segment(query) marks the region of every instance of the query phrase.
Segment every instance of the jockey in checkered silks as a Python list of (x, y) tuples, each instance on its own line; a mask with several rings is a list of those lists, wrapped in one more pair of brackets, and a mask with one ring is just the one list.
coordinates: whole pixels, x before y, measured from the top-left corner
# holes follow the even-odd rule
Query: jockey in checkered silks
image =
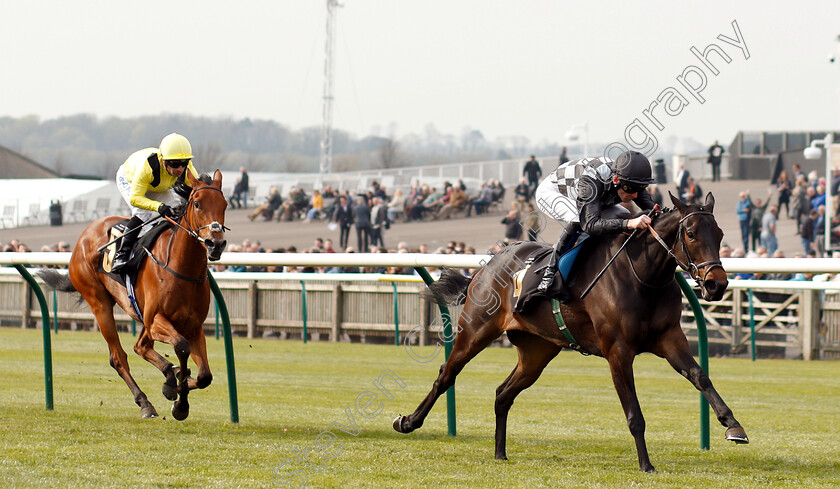
[(554, 276), (557, 260), (576, 240), (581, 231), (593, 236), (616, 234), (632, 229), (645, 228), (652, 222), (649, 216), (643, 215), (630, 219), (628, 205), (632, 201), (643, 210), (653, 209), (654, 203), (645, 188), (653, 182), (650, 161), (640, 152), (628, 151), (623, 153), (614, 161), (604, 158), (586, 158), (570, 161), (561, 165), (540, 183), (535, 194), (536, 203), (541, 212), (565, 224), (565, 228), (556, 245), (550, 266), (546, 268), (538, 290), (545, 291), (549, 287)]

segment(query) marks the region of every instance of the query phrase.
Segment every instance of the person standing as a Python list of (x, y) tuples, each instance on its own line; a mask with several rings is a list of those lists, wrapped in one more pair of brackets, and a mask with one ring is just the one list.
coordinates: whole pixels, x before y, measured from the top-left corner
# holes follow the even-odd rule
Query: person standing
[(346, 250), (349, 244), (350, 229), (352, 226), (354, 220), (353, 213), (353, 208), (349, 201), (349, 198), (345, 195), (341, 195), (339, 198), (339, 202), (334, 215), (334, 219), (339, 225), (340, 235), (339, 244), (340, 248)]
[(790, 212), (790, 199), (791, 197), (793, 184), (789, 178), (786, 171), (782, 170), (777, 180), (776, 184), (778, 192), (778, 208), (781, 213), (782, 206), (785, 206), (786, 215), (791, 218), (793, 217)]
[(380, 197), (374, 197), (372, 200), (371, 215), (371, 229), (370, 246), (374, 247), (378, 246), (385, 247), (384, 238), (384, 232), (389, 226), (389, 222), (387, 213), (387, 209)]
[(558, 166), (560, 166), (568, 162), (570, 160), (569, 159), (567, 155), (567, 147), (564, 146), (559, 157), (559, 162)]
[(685, 169), (685, 164), (680, 162), (679, 171), (676, 178), (676, 181), (678, 194), (681, 198), (687, 192), (688, 188), (688, 180), (690, 176), (690, 172)]
[(806, 254), (813, 249), (813, 243), (816, 236), (815, 229), (818, 217), (818, 212), (812, 209), (807, 216), (805, 216), (799, 229), (801, 238), (801, 241)]
[(739, 200), (736, 205), (736, 211), (741, 231), (743, 247), (745, 252), (749, 250), (750, 224), (750, 213), (752, 204), (749, 198), (749, 191), (750, 190), (739, 192)]
[(536, 160), (534, 155), (531, 155), (530, 160), (525, 165), (523, 169), (523, 176), (527, 176), (529, 191), (529, 195), (533, 195), (535, 190), (539, 184), (541, 178), (543, 174), (539, 162)]
[(768, 254), (773, 255), (778, 247), (778, 243), (776, 235), (776, 229), (778, 209), (776, 206), (771, 206), (762, 218), (761, 245), (766, 247)]
[(355, 226), (357, 235), (357, 247), (359, 252), (366, 253), (369, 251), (369, 247), (371, 232), (371, 212), (370, 208), (363, 197), (357, 197), (355, 204), (352, 211)]
[(751, 243), (753, 250), (757, 249), (760, 242), (760, 238), (762, 231), (762, 219), (770, 201), (769, 195), (767, 199), (762, 205), (762, 199), (757, 199), (752, 205), (750, 213), (750, 227)]
[(240, 167), (240, 171), (241, 175), (236, 184), (230, 202), (232, 208), (240, 208), (247, 207), (247, 197), (249, 185), (249, 177), (247, 172), (244, 167)]
[(716, 139), (714, 143), (708, 150), (708, 157), (707, 162), (712, 165), (713, 181), (720, 181), (720, 167), (722, 160), (722, 156), (724, 152), (724, 148), (720, 145)]

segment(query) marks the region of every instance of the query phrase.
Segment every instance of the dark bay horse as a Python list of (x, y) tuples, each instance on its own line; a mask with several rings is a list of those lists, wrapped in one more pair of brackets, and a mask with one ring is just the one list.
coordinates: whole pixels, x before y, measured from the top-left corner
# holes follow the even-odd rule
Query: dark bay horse
[[(189, 414), (188, 391), (206, 387), (212, 382), (202, 325), (208, 313), (211, 292), (207, 278), (208, 258), (213, 261), (218, 260), (226, 246), (224, 235), (224, 221), (227, 202), (221, 190), (221, 172), (217, 170), (212, 179), (198, 180), (186, 171), (192, 189), (183, 215), (176, 226), (163, 232), (149, 251), (157, 259), (147, 258), (140, 267), (135, 286), (136, 299), (143, 316), (143, 329), (134, 347), (134, 351), (159, 369), (166, 378), (162, 391), (166, 399), (173, 400), (172, 415), (179, 420), (185, 419)], [(97, 250), (108, 241), (108, 231), (122, 217), (107, 217), (95, 221), (84, 230), (73, 251), (69, 266), (69, 277), (50, 270), (42, 270), (39, 274), (52, 288), (67, 292), (79, 292), (94, 314), (110, 351), (110, 363), (127, 384), (141, 410), (142, 418), (156, 418), (157, 412), (131, 375), (126, 354), (120, 343), (113, 313), (114, 304), (118, 304), (130, 315), (140, 321), (130, 303), (125, 287), (100, 270), (101, 253)], [(155, 340), (172, 345), (179, 361), (177, 368), (153, 349)], [(197, 378), (191, 378), (187, 363), (191, 356), (198, 369)]]
[[(582, 352), (606, 358), (631, 433), (635, 440), (640, 470), (653, 473), (644, 438), (645, 425), (634, 384), (633, 362), (636, 355), (646, 351), (665, 358), (674, 369), (689, 380), (708, 400), (726, 431), (726, 439), (738, 443), (749, 443), (746, 434), (690, 352), (689, 345), (680, 325), (681, 291), (673, 276), (677, 261), (699, 282), (704, 300), (719, 301), (729, 283), (718, 256), (722, 233), (713, 216), (714, 199), (710, 192), (702, 205), (688, 205), (671, 196), (676, 208), (655, 217), (652, 224), (662, 241), (656, 241), (650, 231), (630, 240), (625, 249), (584, 299), (579, 299), (582, 292), (625, 242), (625, 236), (586, 240), (575, 264), (576, 273), (568, 285), (573, 299), (560, 307), (569, 331)], [(397, 417), (392, 425), (397, 432), (408, 433), (420, 427), (439, 396), (455, 383), (455, 378), (469, 361), (504, 332), (518, 351), (518, 363), (506, 380), (497, 388), (495, 404), (496, 421), (495, 458), (506, 460), (506, 426), (508, 413), (516, 396), (535, 382), (546, 366), (562, 349), (574, 346), (562, 333), (554, 319), (549, 300), (542, 300), (521, 314), (514, 314), (513, 275), (531, 253), (544, 244), (523, 243), (503, 249), (470, 279), (455, 271), (446, 270), (429, 291), (435, 299), (453, 305), (463, 303), (453, 350), (428, 395), (411, 415)]]

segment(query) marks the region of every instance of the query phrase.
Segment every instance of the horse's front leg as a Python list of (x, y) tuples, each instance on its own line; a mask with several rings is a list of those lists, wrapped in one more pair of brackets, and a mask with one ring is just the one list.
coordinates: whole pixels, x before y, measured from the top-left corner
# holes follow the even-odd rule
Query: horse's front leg
[(188, 340), (176, 330), (170, 321), (162, 315), (156, 315), (150, 329), (150, 335), (153, 340), (168, 343), (173, 346), (175, 353), (179, 360), (179, 369), (177, 373), (178, 386), (177, 388), (178, 398), (174, 403), (172, 407), (172, 414), (175, 419), (179, 420), (183, 420), (187, 418), (189, 414), (188, 392), (189, 393), (188, 379), (190, 375), (190, 371), (187, 363), (190, 357), (191, 351), (190, 344)]
[(720, 423), (727, 428), (725, 436), (727, 440), (740, 444), (750, 443), (746, 433), (715, 389), (707, 374), (697, 363), (691, 355), (688, 343), (682, 330), (678, 326), (671, 329), (664, 335), (654, 350), (655, 354), (666, 359), (675, 370), (689, 380), (705, 397), (714, 411)]
[(635, 441), (640, 469), (645, 472), (656, 472), (649, 459), (644, 436), (645, 432), (645, 423), (635, 389), (633, 366), (633, 361), (635, 357), (635, 352), (625, 345), (616, 343), (606, 350), (614, 385), (626, 416), (628, 427)]
[(207, 388), (212, 381), (213, 377), (210, 370), (207, 356), (206, 343), (204, 333), (200, 325), (197, 333), (194, 334), (190, 342), (191, 350), (191, 357), (197, 368), (198, 372), (196, 379), (188, 378), (188, 386), (190, 390), (198, 388), (199, 389)]

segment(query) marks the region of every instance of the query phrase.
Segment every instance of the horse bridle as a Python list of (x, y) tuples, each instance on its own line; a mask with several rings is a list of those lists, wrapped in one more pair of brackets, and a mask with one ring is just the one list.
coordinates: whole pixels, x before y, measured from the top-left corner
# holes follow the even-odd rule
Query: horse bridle
[[(692, 212), (682, 217), (679, 222), (679, 226), (677, 236), (673, 245), (670, 248), (653, 229), (651, 225), (649, 229), (654, 237), (663, 247), (682, 269), (689, 273), (700, 288), (703, 288), (706, 278), (711, 271), (717, 268), (723, 269), (721, 260), (711, 260), (696, 264), (691, 256), (684, 239), (685, 227), (684, 222), (690, 217), (697, 215), (713, 215), (711, 211), (701, 210)], [(674, 250), (679, 243), (682, 247), (682, 251), (689, 263), (684, 262), (675, 256)], [(706, 267), (705, 271), (701, 277), (700, 269)]]
[[(193, 224), (187, 220), (187, 227), (185, 227), (173, 219), (166, 219), (182, 229), (204, 246), (207, 247), (212, 240), (202, 238), (199, 234), (201, 230), (209, 228), (211, 232), (218, 232), (229, 231), (230, 229), (216, 221), (210, 223), (193, 230)], [(188, 208), (193, 201), (196, 193), (201, 190), (210, 189), (223, 193), (222, 189), (209, 185), (198, 187), (193, 190), (187, 203)], [(184, 216), (186, 219), (186, 212)]]
[[(179, 221), (167, 217), (166, 220), (183, 230), (190, 236), (195, 239), (203, 246), (207, 248), (212, 240), (208, 238), (204, 239), (198, 234), (202, 229), (209, 228), (211, 232), (222, 232), (230, 229), (221, 224), (216, 220), (195, 230), (192, 229), (193, 225), (187, 220), (187, 227), (182, 226)], [(175, 233), (173, 232), (170, 236), (169, 242), (167, 248), (166, 261), (162, 262), (152, 254), (149, 249), (144, 248), (148, 256), (158, 265), (178, 278), (191, 283), (203, 283), (206, 279), (206, 274), (198, 278), (187, 277), (174, 270), (168, 265)], [(223, 191), (216, 187), (207, 185), (193, 189), (187, 202), (187, 207), (193, 202), (194, 196), (198, 191), (206, 189), (212, 189), (223, 193)], [(183, 217), (186, 218), (186, 211)]]

